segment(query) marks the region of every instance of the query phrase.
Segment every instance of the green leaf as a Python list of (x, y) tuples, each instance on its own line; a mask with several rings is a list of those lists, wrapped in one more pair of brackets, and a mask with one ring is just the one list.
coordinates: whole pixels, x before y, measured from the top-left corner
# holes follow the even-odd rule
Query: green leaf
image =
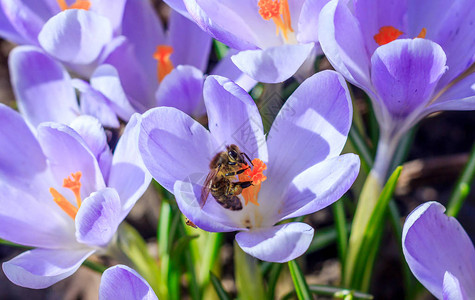
[(240, 300), (244, 300), (265, 299), (264, 283), (257, 259), (247, 254), (238, 246), (237, 242), (234, 242), (234, 257), (235, 275), (238, 294)]
[(309, 300), (313, 299), (311, 293), (307, 284), (304, 276), (299, 266), (295, 260), (292, 260), (288, 262), (288, 264), (291, 275), (295, 288), (296, 293), (299, 300)]
[(355, 125), (352, 125), (348, 136), (352, 146), (353, 146), (359, 156), (361, 160), (361, 165), (366, 174), (368, 174), (372, 168), (373, 162), (372, 154), (364, 138), (359, 131)]
[(283, 264), (277, 263), (272, 263), (269, 273), (269, 278), (267, 284), (268, 288), (267, 289), (267, 300), (271, 300), (275, 299), (275, 288), (279, 278), (281, 272), (283, 267)]
[(214, 272), (209, 272), (209, 274), (210, 280), (220, 300), (230, 300), (232, 299), (229, 295), (224, 289), (219, 279), (212, 273)]
[(229, 48), (224, 44), (216, 40), (213, 40), (213, 47), (217, 56), (218, 60), (220, 60), (228, 54)]
[(344, 265), (347, 249), (348, 238), (348, 234), (346, 222), (343, 199), (339, 200), (332, 205), (335, 223), (337, 231), (337, 240), (338, 250), (342, 273), (344, 272)]
[(363, 293), (358, 291), (336, 287), (321, 285), (309, 285), (309, 288), (312, 293), (319, 295), (325, 296), (329, 296), (340, 299), (349, 296), (347, 295), (352, 295), (354, 300), (355, 299), (359, 299), (370, 300), (374, 298), (371, 294)]

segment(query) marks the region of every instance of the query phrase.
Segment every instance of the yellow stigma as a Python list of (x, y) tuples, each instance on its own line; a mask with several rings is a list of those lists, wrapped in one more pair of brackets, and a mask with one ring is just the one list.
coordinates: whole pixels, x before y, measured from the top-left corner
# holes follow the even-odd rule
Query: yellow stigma
[(264, 20), (268, 20), (272, 19), (276, 26), (276, 34), (279, 35), (280, 30), (287, 41), (288, 38), (288, 32), (293, 32), (291, 24), (291, 19), (289, 7), (287, 0), (259, 0), (258, 4), (259, 8), (259, 13)]
[(173, 47), (166, 45), (160, 45), (158, 46), (157, 46), (156, 50), (153, 55), (153, 58), (157, 60), (157, 73), (158, 81), (160, 82), (172, 71), (174, 67), (170, 57), (173, 52)]
[(267, 169), (266, 163), (257, 158), (252, 160), (253, 167), (252, 169), (248, 168), (241, 174), (239, 174), (239, 181), (248, 181), (252, 180), (252, 186), (246, 188), (242, 190), (242, 195), (245, 201), (245, 206), (250, 202), (258, 206), (259, 206), (258, 199), (258, 194), (261, 187), (261, 183), (265, 181), (267, 177), (263, 175), (263, 171)]
[(73, 205), (61, 194), (57, 190), (52, 187), (49, 190), (52, 195), (54, 200), (60, 208), (74, 220), (79, 209), (81, 205), (82, 199), (81, 201), (80, 191), (81, 185), (80, 181), (82, 174), (79, 170), (78, 172), (70, 174), (72, 178), (68, 177), (63, 180), (63, 187), (70, 189), (73, 193), (76, 199), (77, 207)]

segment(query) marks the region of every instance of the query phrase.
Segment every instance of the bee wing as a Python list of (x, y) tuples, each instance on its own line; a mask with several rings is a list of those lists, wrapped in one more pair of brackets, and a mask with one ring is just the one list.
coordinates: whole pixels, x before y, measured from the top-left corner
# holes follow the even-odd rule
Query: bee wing
[(218, 169), (211, 169), (206, 178), (202, 188), (200, 201), (201, 205), (201, 207), (202, 209), (205, 204), (210, 192), (210, 188), (212, 183), (212, 179), (217, 175), (218, 171)]

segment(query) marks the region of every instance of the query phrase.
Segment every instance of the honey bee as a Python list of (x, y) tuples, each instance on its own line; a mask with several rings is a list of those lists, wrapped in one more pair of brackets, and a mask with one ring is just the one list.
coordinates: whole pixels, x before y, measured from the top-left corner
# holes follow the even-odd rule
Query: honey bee
[(243, 173), (246, 169), (250, 168), (245, 159), (252, 165), (252, 163), (248, 156), (243, 151), (242, 153), (237, 145), (233, 144), (226, 146), (226, 150), (216, 154), (211, 161), (209, 165), (210, 171), (202, 188), (201, 199), (202, 206), (204, 206), (210, 192), (220, 205), (227, 209), (234, 210), (242, 210), (242, 204), (237, 195), (241, 194), (242, 190), (252, 185), (252, 181), (240, 181), (234, 182), (235, 176)]

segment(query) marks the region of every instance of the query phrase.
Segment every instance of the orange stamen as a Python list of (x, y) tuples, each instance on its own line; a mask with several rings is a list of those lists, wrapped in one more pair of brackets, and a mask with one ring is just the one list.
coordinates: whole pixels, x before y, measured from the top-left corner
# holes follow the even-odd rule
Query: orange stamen
[(76, 2), (69, 6), (67, 5), (66, 0), (57, 0), (57, 2), (59, 6), (62, 11), (69, 9), (80, 9), (89, 10), (89, 9), (91, 5), (90, 1), (86, 0), (76, 0)]
[(378, 34), (374, 35), (374, 39), (379, 46), (384, 45), (391, 42), (395, 40), (401, 35), (404, 33), (400, 31), (392, 26), (384, 26), (382, 27), (381, 27)]
[(64, 211), (73, 219), (75, 219), (77, 212), (81, 205), (81, 200), (80, 191), (81, 185), (80, 181), (82, 174), (79, 170), (77, 173), (72, 173), (70, 177), (65, 178), (63, 181), (63, 187), (70, 189), (74, 193), (78, 207), (77, 208), (73, 205), (61, 194), (55, 189), (51, 187), (49, 190), (53, 197), (53, 199), (63, 211)]
[(156, 49), (152, 57), (158, 61), (157, 66), (157, 74), (159, 82), (160, 82), (172, 71), (174, 67), (170, 57), (173, 52), (173, 47), (166, 45), (159, 45)]
[(420, 32), (416, 38), (425, 38), (427, 32), (426, 28), (422, 28), (421, 32)]
[(263, 175), (263, 171), (267, 169), (266, 163), (257, 158), (252, 161), (253, 167), (252, 169), (248, 168), (243, 173), (239, 175), (239, 181), (246, 181), (253, 180), (253, 185), (247, 188), (243, 189), (242, 194), (245, 201), (245, 205), (251, 202), (259, 207), (258, 198), (258, 194), (261, 187), (261, 183), (267, 179), (267, 177)]
[(259, 0), (258, 4), (259, 8), (259, 13), (264, 20), (268, 20), (272, 19), (276, 26), (277, 36), (281, 30), (284, 37), (287, 41), (288, 31), (293, 32), (291, 24), (291, 19), (289, 7), (287, 0)]

